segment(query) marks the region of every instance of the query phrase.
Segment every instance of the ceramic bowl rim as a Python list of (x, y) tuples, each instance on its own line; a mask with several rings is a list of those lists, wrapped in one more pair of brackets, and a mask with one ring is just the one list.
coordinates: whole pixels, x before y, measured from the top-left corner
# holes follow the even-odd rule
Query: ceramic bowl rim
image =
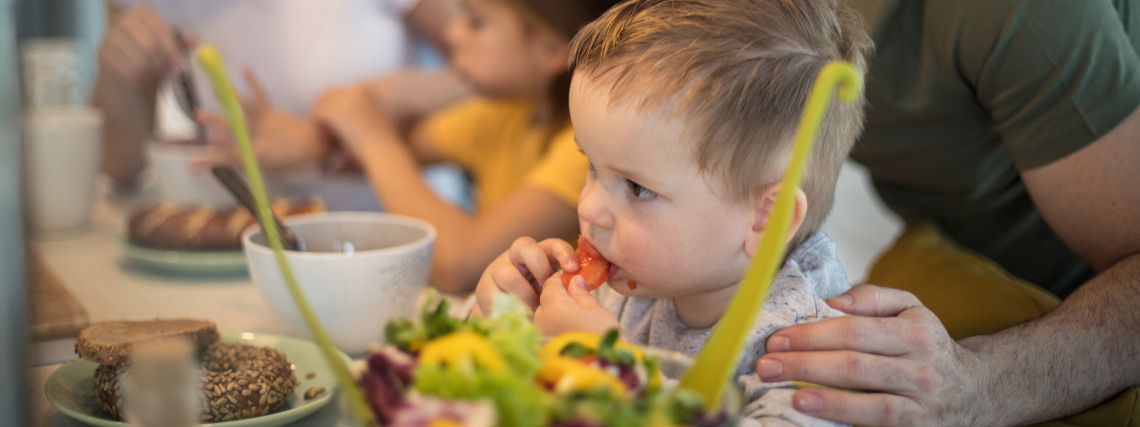
[[(417, 251), (435, 242), (437, 232), (434, 226), (428, 222), (417, 218), (404, 215), (382, 212), (354, 211), (327, 211), (294, 215), (282, 219), (286, 226), (319, 222), (323, 220), (350, 220), (354, 219), (372, 222), (390, 223), (415, 227), (424, 231), (425, 235), (413, 241), (394, 246), (379, 249), (357, 250), (350, 257), (338, 252), (309, 252), (285, 251), (288, 258), (341, 259), (369, 256), (388, 256), (399, 255), (409, 252)], [(244, 230), (241, 237), (243, 251), (264, 255), (272, 255), (273, 251), (269, 246), (252, 241), (252, 235), (262, 232), (259, 223)]]

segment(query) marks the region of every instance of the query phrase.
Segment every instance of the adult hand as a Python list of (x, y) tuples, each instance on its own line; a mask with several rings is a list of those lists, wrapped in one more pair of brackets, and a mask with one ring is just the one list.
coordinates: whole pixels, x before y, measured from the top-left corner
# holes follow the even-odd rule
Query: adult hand
[(506, 293), (518, 297), (532, 309), (538, 308), (541, 285), (555, 275), (554, 265), (561, 265), (563, 269), (577, 269), (577, 260), (572, 246), (566, 241), (559, 239), (547, 239), (540, 243), (529, 237), (522, 237), (515, 240), (509, 249), (490, 263), (480, 278), (475, 291), (477, 306), (482, 314), (490, 314), (493, 296), (498, 293)]
[(812, 416), (860, 425), (974, 425), (972, 417), (991, 402), (982, 394), (987, 377), (980, 356), (952, 340), (936, 316), (909, 292), (869, 285), (860, 285), (828, 301), (828, 305), (851, 315), (787, 327), (773, 334), (767, 341), (767, 354), (757, 362), (757, 372), (764, 381), (798, 380), (845, 389), (868, 391), (859, 393), (803, 387), (794, 394), (793, 404), (798, 411)]
[(378, 141), (393, 140), (397, 133), (389, 118), (379, 106), (367, 86), (357, 85), (334, 89), (324, 93), (315, 105), (312, 114), (321, 125), (330, 132), (347, 148), (355, 155), (359, 156), (364, 145)]
[[(318, 163), (329, 153), (332, 144), (328, 135), (323, 132), (315, 121), (291, 114), (273, 107), (263, 85), (252, 70), (246, 69), (243, 74), (251, 93), (240, 94), (239, 99), (250, 130), (253, 148), (260, 165), (268, 170), (286, 170), (307, 167)], [(228, 119), (219, 113), (199, 112), (198, 117), (207, 128), (207, 135), (212, 148), (211, 162), (240, 163), (240, 156), (236, 149)]]
[(563, 287), (561, 273), (552, 276), (543, 284), (539, 305), (534, 314), (534, 322), (544, 336), (553, 336), (572, 331), (584, 331), (602, 334), (609, 330), (620, 327), (617, 318), (597, 302), (587, 289), (585, 280), (580, 274), (571, 280), (569, 287)]
[(176, 40), (170, 27), (150, 6), (142, 5), (119, 13), (110, 24), (106, 31), (103, 41), (98, 51), (98, 59), (102, 69), (108, 70), (119, 79), (139, 85), (154, 84), (163, 76), (182, 64), (181, 52), (178, 46), (181, 41)]

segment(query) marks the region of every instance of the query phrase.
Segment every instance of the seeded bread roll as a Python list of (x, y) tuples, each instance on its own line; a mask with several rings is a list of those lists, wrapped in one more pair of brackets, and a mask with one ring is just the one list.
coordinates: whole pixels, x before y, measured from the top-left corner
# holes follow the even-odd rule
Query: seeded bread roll
[[(133, 244), (159, 249), (182, 250), (205, 250), (216, 251), (241, 249), (240, 237), (244, 229), (257, 223), (257, 219), (241, 206), (221, 208), (211, 205), (178, 205), (167, 203), (159, 203), (140, 207), (131, 214), (128, 223), (128, 238)], [(276, 200), (271, 205), (271, 210), (280, 217), (304, 213), (324, 212), (324, 204), (319, 198), (300, 201)]]
[(280, 407), (293, 392), (298, 383), (291, 364), (284, 353), (276, 349), (222, 341), (213, 321), (194, 319), (156, 319), (144, 321), (109, 321), (94, 323), (82, 329), (77, 336), (76, 351), (82, 358), (99, 364), (93, 375), (93, 387), (98, 405), (114, 418), (121, 418), (124, 401), (123, 388), (131, 372), (130, 353), (135, 346), (171, 338), (183, 338), (191, 345), (201, 362), (201, 389), (198, 394), (202, 404), (200, 419), (204, 422), (216, 422), (243, 419), (266, 414)]
[[(244, 419), (267, 414), (285, 403), (296, 387), (298, 383), (291, 364), (280, 350), (237, 343), (216, 342), (208, 347), (202, 357), (202, 390), (198, 393), (202, 404), (201, 422), (218, 422)], [(129, 365), (100, 365), (95, 372), (93, 380), (97, 400), (100, 406), (114, 418), (120, 418), (124, 402), (122, 394), (123, 385), (129, 372)]]

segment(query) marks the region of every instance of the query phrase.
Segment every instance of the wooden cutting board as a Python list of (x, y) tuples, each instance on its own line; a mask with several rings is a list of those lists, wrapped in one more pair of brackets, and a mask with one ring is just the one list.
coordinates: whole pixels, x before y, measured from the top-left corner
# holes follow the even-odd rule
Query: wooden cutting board
[(29, 337), (34, 340), (39, 340), (71, 336), (75, 336), (80, 329), (89, 323), (89, 318), (85, 309), (69, 290), (60, 281), (57, 275), (46, 266), (36, 251), (29, 249), (26, 253), (26, 272), (28, 284), (29, 316)]

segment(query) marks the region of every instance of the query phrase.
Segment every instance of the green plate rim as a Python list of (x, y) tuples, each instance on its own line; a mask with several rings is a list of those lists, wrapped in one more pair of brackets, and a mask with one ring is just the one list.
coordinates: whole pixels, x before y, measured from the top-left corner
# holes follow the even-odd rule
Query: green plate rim
[(151, 248), (135, 244), (123, 235), (119, 235), (117, 239), (125, 257), (128, 259), (149, 267), (166, 271), (197, 273), (234, 273), (247, 271), (247, 261), (243, 250), (217, 251), (184, 251), (165, 249)]

